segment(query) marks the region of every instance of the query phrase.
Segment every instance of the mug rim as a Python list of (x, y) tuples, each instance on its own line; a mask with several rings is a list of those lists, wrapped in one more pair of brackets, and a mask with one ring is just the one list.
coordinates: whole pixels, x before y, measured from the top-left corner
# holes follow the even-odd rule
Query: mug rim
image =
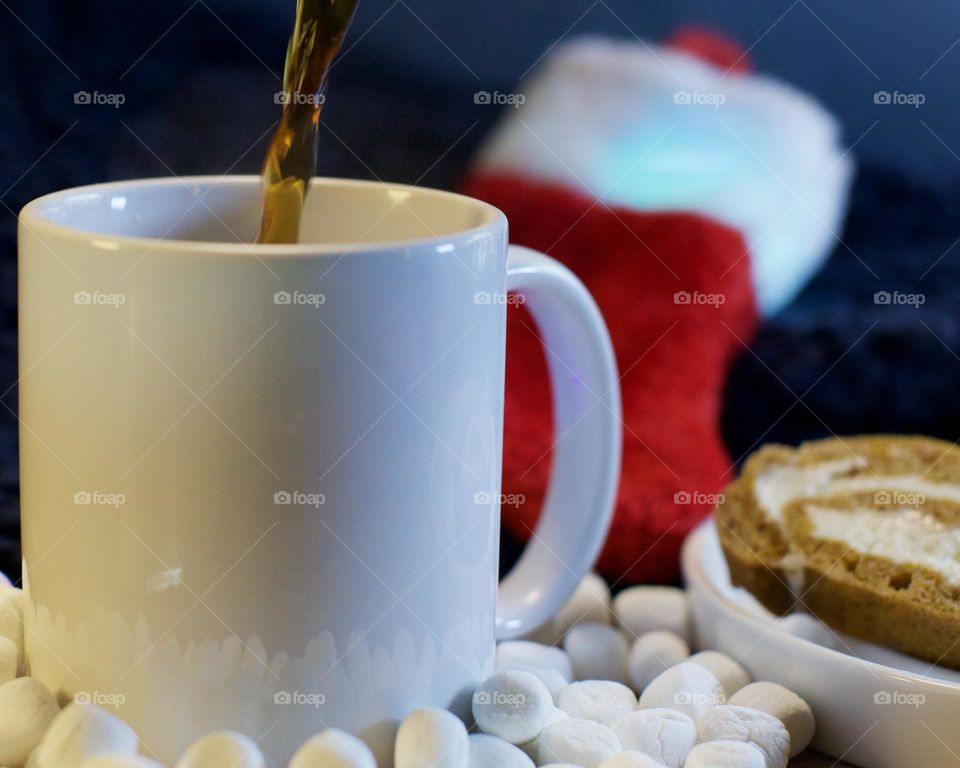
[(96, 194), (118, 194), (121, 190), (131, 188), (176, 186), (198, 187), (207, 190), (223, 185), (248, 186), (261, 184), (261, 176), (248, 174), (208, 175), (153, 177), (103, 182), (66, 188), (37, 197), (25, 205), (18, 214), (18, 224), (39, 237), (53, 235), (81, 242), (97, 250), (115, 251), (120, 247), (166, 251), (263, 257), (306, 256), (341, 256), (353, 253), (369, 253), (441, 245), (462, 245), (500, 225), (506, 227), (506, 216), (501, 210), (488, 203), (460, 193), (429, 187), (383, 181), (315, 176), (310, 181), (311, 189), (317, 185), (405, 191), (471, 206), (480, 210), (485, 218), (481, 224), (442, 235), (429, 235), (390, 240), (318, 242), (283, 244), (215, 241), (129, 235), (85, 229), (54, 221), (42, 214), (56, 205), (62, 205), (71, 198)]

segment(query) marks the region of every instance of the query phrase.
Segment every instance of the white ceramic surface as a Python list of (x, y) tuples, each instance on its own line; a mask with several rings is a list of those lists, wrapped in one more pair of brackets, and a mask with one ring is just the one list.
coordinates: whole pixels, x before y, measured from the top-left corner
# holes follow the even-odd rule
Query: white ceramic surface
[(792, 689), (809, 702), (816, 717), (817, 731), (812, 747), (824, 754), (864, 768), (902, 768), (913, 765), (935, 768), (956, 767), (960, 762), (960, 674), (844, 635), (827, 632), (828, 647), (791, 634), (743, 590), (732, 587), (714, 524), (709, 519), (688, 537), (682, 555), (683, 572), (690, 593), (698, 645), (721, 650), (739, 660), (755, 679), (774, 681)]
[[(361, 732), (387, 766), (389, 733), (408, 708), (428, 703), (463, 710), (472, 686), (493, 668), (494, 639), (529, 632), (558, 608), (596, 557), (611, 515), (620, 465), (620, 404), (613, 350), (596, 306), (572, 273), (539, 253), (508, 248), (505, 216), (487, 204), (449, 193), (397, 185), (317, 179), (307, 200), (301, 245), (251, 246), (259, 219), (259, 178), (229, 177), (120, 182), (55, 193), (29, 204), (20, 215), (21, 486), (25, 581), (30, 597), (26, 638), (32, 672), (62, 697), (76, 695), (117, 709), (141, 734), (145, 751), (170, 762), (196, 735), (225, 726), (251, 735), (279, 767), (306, 737), (328, 725)], [(506, 291), (525, 297), (549, 348), (558, 441), (543, 519), (534, 542), (497, 592)]]

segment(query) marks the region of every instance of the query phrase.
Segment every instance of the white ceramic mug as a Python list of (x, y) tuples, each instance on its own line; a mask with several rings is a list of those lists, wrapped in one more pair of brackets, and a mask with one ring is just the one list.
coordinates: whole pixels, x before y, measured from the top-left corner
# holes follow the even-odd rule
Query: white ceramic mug
[[(273, 764), (282, 766), (302, 740), (329, 725), (364, 735), (387, 765), (390, 732), (408, 709), (424, 703), (465, 710), (471, 686), (493, 670), (495, 638), (515, 637), (535, 628), (564, 601), (598, 554), (613, 507), (620, 461), (620, 402), (614, 355), (597, 307), (574, 275), (548, 257), (507, 245), (507, 219), (494, 207), (456, 194), (400, 185), (317, 179), (307, 199), (300, 245), (251, 246), (259, 219), (260, 185), (255, 176), (119, 182), (59, 192), (34, 201), (21, 212), (19, 257), (21, 470), (24, 579), (29, 594), (26, 639), (30, 671), (58, 694), (114, 707), (140, 733), (143, 751), (170, 762), (193, 738), (214, 728), (231, 727), (259, 741)], [(525, 300), (549, 350), (557, 440), (543, 520), (520, 562), (497, 588), (506, 302)]]

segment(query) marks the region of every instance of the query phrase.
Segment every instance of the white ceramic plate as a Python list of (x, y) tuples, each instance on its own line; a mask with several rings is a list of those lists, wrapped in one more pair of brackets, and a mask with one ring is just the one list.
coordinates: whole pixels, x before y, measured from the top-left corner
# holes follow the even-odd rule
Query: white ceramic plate
[(812, 747), (822, 753), (867, 768), (943, 768), (960, 766), (960, 673), (835, 633), (806, 616), (778, 620), (742, 589), (732, 587), (712, 518), (689, 535), (682, 554), (682, 565), (692, 604), (698, 646), (717, 649), (739, 660), (755, 679), (777, 682), (799, 693), (811, 706), (816, 717), (817, 731)]

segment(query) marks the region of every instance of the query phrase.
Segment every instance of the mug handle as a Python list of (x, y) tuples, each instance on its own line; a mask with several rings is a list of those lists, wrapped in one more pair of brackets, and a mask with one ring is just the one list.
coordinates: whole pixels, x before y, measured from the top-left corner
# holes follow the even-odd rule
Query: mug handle
[(545, 347), (552, 393), (555, 435), (553, 464), (540, 520), (524, 553), (498, 589), (497, 640), (514, 638), (532, 632), (559, 610), (597, 558), (612, 517), (618, 486), (621, 456), (621, 400), (616, 362), (610, 337), (599, 310), (587, 289), (570, 270), (546, 255), (524, 247), (510, 246), (508, 252), (506, 290), (521, 294), (538, 327)]

